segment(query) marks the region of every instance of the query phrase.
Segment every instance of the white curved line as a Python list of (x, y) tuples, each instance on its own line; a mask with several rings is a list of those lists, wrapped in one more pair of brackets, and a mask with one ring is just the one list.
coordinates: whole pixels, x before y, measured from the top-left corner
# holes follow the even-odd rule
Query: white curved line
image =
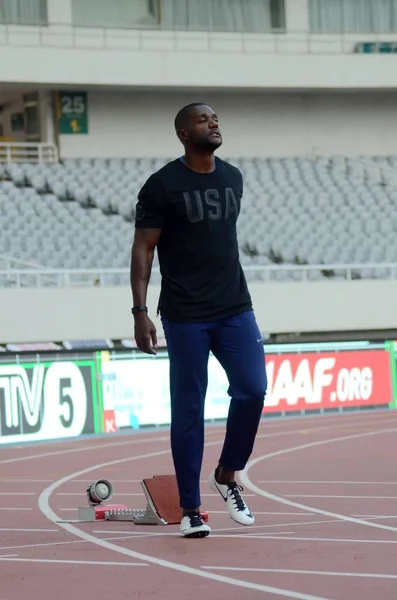
[(323, 571), (307, 570), (285, 569), (257, 568), (247, 568), (241, 567), (241, 568), (210, 566), (202, 566), (203, 569), (212, 570), (227, 571), (232, 570), (244, 572), (252, 572), (275, 573), (306, 575), (342, 577), (364, 578), (397, 579), (397, 574), (389, 574), (353, 572), (343, 572)]
[[(160, 566), (219, 582), (244, 588), (300, 600), (328, 600), (324, 597), (320, 597), (260, 584), (256, 584), (251, 582), (228, 577), (213, 573), (206, 572), (200, 569), (194, 568), (181, 564), (165, 560), (149, 555), (139, 553), (98, 538), (78, 528), (71, 524), (59, 522), (56, 514), (51, 508), (49, 504), (49, 499), (52, 493), (59, 487), (70, 480), (86, 474), (95, 469), (99, 469), (129, 461), (153, 457), (167, 454), (169, 450), (125, 458), (91, 466), (83, 470), (68, 475), (60, 479), (52, 484), (41, 493), (38, 502), (39, 507), (44, 516), (72, 534), (86, 541), (118, 553)], [(220, 444), (223, 440), (211, 442), (205, 446)]]
[[(100, 539), (80, 529), (69, 523), (60, 522), (58, 517), (49, 504), (49, 498), (54, 491), (66, 482), (79, 477), (96, 469), (104, 468), (116, 464), (120, 464), (132, 460), (142, 459), (167, 454), (170, 450), (165, 450), (143, 455), (129, 457), (91, 466), (83, 470), (68, 475), (54, 482), (41, 493), (38, 502), (39, 508), (46, 518), (83, 540), (87, 541), (112, 551), (168, 568), (222, 583), (272, 594), (300, 600), (328, 600), (324, 597), (318, 597), (306, 594), (259, 584), (206, 572), (199, 569), (160, 559), (149, 555), (145, 555), (113, 544), (108, 541)], [(280, 432), (276, 434), (263, 434), (256, 437), (258, 438), (270, 437), (277, 435), (300, 432), (302, 428), (294, 432), (290, 431)], [(317, 427), (315, 431), (330, 429), (337, 427), (344, 427), (337, 424), (321, 427)], [(206, 443), (206, 447), (222, 443), (224, 439)], [(350, 422), (345, 425), (346, 428), (352, 425), (357, 421)], [(307, 432), (314, 431), (304, 427)], [(261, 489), (259, 495), (264, 495)], [(348, 417), (343, 415), (342, 419)]]
[[(163, 437), (141, 438), (143, 439), (126, 440), (112, 443), (91, 445), (89, 446), (83, 446), (75, 448), (70, 448), (57, 451), (51, 451), (38, 454), (32, 454), (30, 455), (17, 457), (0, 461), (0, 465), (12, 463), (58, 455), (69, 454), (79, 452), (83, 452), (91, 450), (108, 449), (116, 447), (130, 445), (134, 444), (166, 441), (170, 440), (168, 436), (161, 436)], [(71, 441), (65, 439), (65, 443)], [(82, 441), (77, 438), (76, 442)], [(46, 446), (49, 442), (45, 442)], [(7, 448), (5, 445), (3, 448)]]
[(260, 462), (283, 454), (294, 453), (298, 451), (323, 445), (367, 437), (397, 432), (396, 428), (382, 430), (362, 433), (324, 440), (317, 441), (273, 452), (256, 458), (249, 462), (244, 470), (240, 474), (240, 481), (244, 486), (257, 494), (274, 501), (307, 511), (313, 512), (321, 515), (335, 518), (341, 520), (380, 529), (391, 531), (397, 531), (397, 527), (388, 526), (332, 512), (295, 502), (268, 492), (257, 486), (251, 481), (248, 475), (248, 471), (254, 466)]
[[(369, 415), (366, 413), (358, 413), (354, 415), (339, 413), (328, 415), (317, 415), (301, 417), (283, 417), (294, 424), (296, 419), (303, 418), (311, 421), (323, 418), (332, 419), (333, 424), (326, 425), (310, 429), (306, 427), (300, 427), (296, 429), (286, 429), (272, 433), (257, 435), (257, 439), (276, 437), (304, 432), (305, 433), (336, 428), (347, 428), (355, 424), (357, 420)], [(120, 447), (135, 444), (151, 442), (169, 441), (169, 436), (163, 436), (137, 439), (131, 440), (126, 438), (122, 441), (105, 443), (74, 448), (69, 448), (57, 451), (50, 451), (38, 454), (32, 454), (8, 459), (0, 461), (0, 465), (54, 456), (94, 450), (110, 449), (116, 447)], [(263, 419), (260, 423), (266, 423), (265, 427), (275, 428), (276, 424), (270, 423)], [(342, 425), (337, 422), (350, 417), (355, 419)], [(61, 443), (82, 442), (80, 438), (72, 440), (66, 439)], [(359, 423), (364, 426), (374, 423), (372, 418), (370, 422)], [(285, 425), (288, 423), (280, 421), (277, 425)], [(379, 411), (377, 415), (382, 416), (384, 411)], [(42, 445), (49, 445), (49, 441), (45, 441)], [(387, 423), (391, 421), (390, 415), (388, 415)], [(127, 438), (129, 434), (126, 434), (121, 437)], [(4, 447), (8, 449), (7, 445), (1, 446), (0, 444), (0, 448)], [(212, 444), (206, 442), (206, 446)], [(107, 441), (107, 437), (102, 439)], [(383, 423), (383, 419), (379, 422)]]

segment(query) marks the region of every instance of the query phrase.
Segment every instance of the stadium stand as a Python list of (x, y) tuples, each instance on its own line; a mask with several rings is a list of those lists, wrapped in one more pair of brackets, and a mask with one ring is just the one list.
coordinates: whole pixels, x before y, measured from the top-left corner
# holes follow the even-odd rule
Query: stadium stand
[[(382, 278), (388, 275), (382, 263), (397, 262), (397, 240), (395, 234), (397, 226), (397, 190), (392, 177), (397, 166), (397, 157), (383, 158), (376, 157), (364, 164), (358, 160), (334, 157), (297, 158), (227, 159), (242, 170), (245, 178), (244, 201), (238, 227), (243, 265), (299, 264), (330, 265), (345, 265), (351, 263), (376, 263), (378, 267), (361, 270), (360, 276), (366, 278)], [(0, 165), (0, 211), (2, 223), (0, 253), (45, 267), (64, 269), (128, 268), (133, 231), (134, 208), (138, 191), (147, 177), (167, 161), (163, 159), (74, 159), (55, 164), (20, 164)], [(277, 270), (271, 273), (271, 280), (301, 279), (301, 272)], [(311, 280), (338, 276), (338, 271), (319, 270), (308, 273)], [(270, 276), (259, 269), (247, 273), (249, 280), (266, 279)], [(112, 284), (126, 283), (124, 276), (113, 275)], [(385, 168), (386, 177), (378, 167), (371, 175), (367, 164)]]

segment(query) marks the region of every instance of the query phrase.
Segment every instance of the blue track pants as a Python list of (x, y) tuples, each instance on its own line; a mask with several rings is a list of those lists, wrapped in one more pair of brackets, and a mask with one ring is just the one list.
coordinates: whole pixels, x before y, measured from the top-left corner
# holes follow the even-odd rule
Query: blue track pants
[(263, 408), (267, 385), (264, 348), (253, 311), (246, 311), (225, 319), (202, 323), (189, 323), (171, 322), (163, 317), (162, 321), (167, 342), (170, 364), (171, 433), (171, 447), (180, 498), (180, 507), (187, 509), (197, 508), (201, 505), (200, 492), (200, 478), (204, 447), (204, 405), (208, 380), (207, 369), (210, 351), (215, 356), (225, 370), (229, 384), (228, 394), (231, 398), (227, 421), (226, 434), (219, 461), (225, 469), (236, 471), (243, 470), (252, 452)]

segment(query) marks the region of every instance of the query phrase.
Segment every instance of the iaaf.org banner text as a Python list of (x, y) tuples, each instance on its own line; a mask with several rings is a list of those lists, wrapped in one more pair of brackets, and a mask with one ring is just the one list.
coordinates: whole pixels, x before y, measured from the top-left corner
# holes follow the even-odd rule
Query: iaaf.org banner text
[(354, 406), (387, 405), (392, 399), (392, 391), (389, 356), (385, 350), (368, 350), (363, 351), (345, 351), (341, 352), (269, 355), (266, 360), (268, 383), (268, 391), (263, 412), (273, 412)]

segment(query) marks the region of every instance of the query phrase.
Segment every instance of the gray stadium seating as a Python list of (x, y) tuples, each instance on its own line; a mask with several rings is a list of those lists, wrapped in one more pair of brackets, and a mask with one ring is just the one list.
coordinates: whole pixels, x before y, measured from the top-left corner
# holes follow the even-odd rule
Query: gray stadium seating
[[(228, 159), (242, 170), (245, 178), (244, 202), (238, 225), (242, 264), (256, 266), (284, 263), (320, 264), (377, 263), (380, 267), (363, 273), (364, 277), (385, 277), (384, 263), (397, 262), (397, 183), (381, 180), (376, 169), (371, 176), (365, 165), (352, 159), (320, 157), (314, 159), (313, 158)], [(136, 195), (146, 178), (165, 163), (165, 159), (74, 159), (57, 165), (26, 164), (0, 165), (0, 186), (0, 211), (2, 226), (0, 253), (54, 268), (127, 268), (129, 263)], [(372, 164), (388, 166), (390, 175), (397, 171), (397, 157), (373, 157)], [(301, 274), (290, 271), (275, 271), (269, 276), (273, 280), (301, 279)], [(260, 270), (246, 273), (249, 279), (267, 279), (270, 274)], [(310, 279), (320, 279), (328, 275), (318, 271), (310, 273)]]

